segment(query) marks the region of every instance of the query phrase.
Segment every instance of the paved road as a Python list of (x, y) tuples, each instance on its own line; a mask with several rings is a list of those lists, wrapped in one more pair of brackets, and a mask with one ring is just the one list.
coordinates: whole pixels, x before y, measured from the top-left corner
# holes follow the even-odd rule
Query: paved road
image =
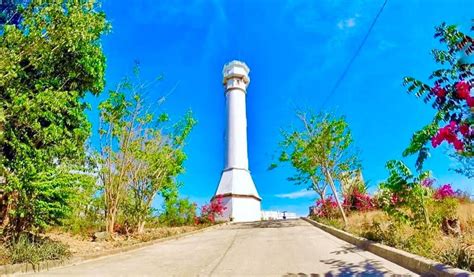
[(250, 275), (267, 276), (320, 276), (391, 276), (395, 274), (415, 276), (416, 275), (403, 268), (371, 253), (361, 250), (326, 233), (302, 220), (289, 220), (268, 222), (234, 224), (179, 239), (156, 244), (145, 248), (76, 265), (61, 268), (37, 274), (44, 276), (194, 276), (246, 276)]

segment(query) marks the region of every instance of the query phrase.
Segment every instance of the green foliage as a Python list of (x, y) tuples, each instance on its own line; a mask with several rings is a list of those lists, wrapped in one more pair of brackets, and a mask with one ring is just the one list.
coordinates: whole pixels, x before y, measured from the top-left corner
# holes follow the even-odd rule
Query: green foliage
[(54, 224), (60, 224), (62, 219), (68, 217), (72, 210), (74, 201), (84, 184), (84, 179), (89, 177), (81, 174), (72, 172), (70, 167), (63, 168), (58, 166), (57, 168), (48, 172), (41, 172), (35, 175), (36, 179), (31, 179), (31, 183), (22, 184), (20, 193), (18, 198), (23, 200), (16, 204), (15, 212), (18, 216), (11, 219), (13, 225), (17, 228), (16, 232), (29, 229), (33, 227), (43, 229), (49, 225)]
[(407, 224), (422, 231), (431, 228), (440, 229), (443, 219), (456, 219), (456, 212), (460, 202), (457, 198), (449, 197), (442, 199), (433, 199), (433, 189), (428, 185), (423, 185), (424, 181), (428, 181), (430, 173), (426, 171), (421, 173), (417, 176), (412, 175), (410, 170), (402, 161), (391, 161), (387, 162), (387, 168), (389, 171), (389, 176), (387, 180), (381, 183), (378, 197), (379, 205), (391, 218), (394, 222)]
[(76, 187), (76, 194), (69, 199), (69, 206), (73, 208), (61, 224), (63, 229), (72, 233), (72, 234), (76, 234), (90, 237), (95, 232), (103, 228), (104, 216), (103, 218), (104, 210), (104, 204), (103, 197), (98, 194), (98, 186), (96, 183), (96, 176), (86, 175), (84, 181)]
[(342, 118), (335, 117), (329, 114), (308, 115), (300, 112), (297, 115), (303, 125), (299, 128), (290, 132), (283, 132), (283, 140), (280, 144), (282, 151), (279, 158), (279, 162), (289, 162), (296, 170), (296, 174), (288, 179), (298, 184), (304, 184), (318, 193), (320, 199), (324, 199), (326, 195), (326, 188), (328, 184), (331, 186), (337, 203), (345, 220), (344, 212), (339, 202), (335, 187), (334, 180), (341, 182), (347, 176), (348, 172), (352, 172), (361, 168), (357, 156), (351, 151), (351, 147), (353, 140), (347, 122)]
[[(443, 67), (432, 72), (428, 79), (435, 85), (432, 86), (425, 83), (412, 77), (405, 77), (403, 83), (407, 88), (408, 93), (414, 93), (416, 97), (422, 98), (425, 103), (431, 103), (433, 108), (437, 110), (432, 122), (414, 134), (409, 145), (402, 154), (405, 156), (417, 154), (416, 169), (421, 172), (424, 161), (429, 157), (429, 142), (437, 133), (440, 128), (440, 124), (452, 121), (464, 124), (468, 126), (474, 124), (474, 119), (472, 115), (472, 110), (464, 99), (459, 96), (456, 87), (456, 83), (462, 80), (467, 83), (472, 83), (474, 80), (474, 65), (466, 58), (474, 53), (474, 42), (473, 38), (464, 33), (460, 32), (454, 25), (448, 25), (443, 22), (440, 26), (436, 27), (435, 38), (439, 38), (440, 42), (445, 45), (445, 50), (433, 49), (432, 53), (435, 61)], [(474, 156), (472, 136), (468, 136), (463, 140), (464, 147), (464, 151), (457, 151), (455, 155), (471, 158)], [(437, 95), (436, 90), (443, 89), (443, 94)], [(464, 171), (461, 166), (460, 171)]]
[(433, 256), (432, 250), (435, 244), (435, 238), (440, 235), (439, 231), (428, 229), (415, 229), (412, 227), (401, 222), (383, 222), (375, 220), (370, 224), (364, 226), (361, 235), (367, 239), (410, 252), (416, 254), (431, 258), (435, 258)]
[(196, 216), (196, 205), (187, 199), (179, 198), (178, 191), (176, 187), (171, 186), (162, 190), (162, 194), (164, 199), (164, 203), (163, 205), (164, 211), (160, 215), (160, 222), (168, 226), (177, 226), (190, 225), (194, 224)]
[(87, 106), (81, 99), (89, 92), (96, 94), (102, 91), (104, 84), (105, 58), (99, 41), (101, 36), (109, 28), (103, 13), (99, 12), (93, 0), (88, 2), (67, 0), (54, 2), (32, 1), (21, 11), (22, 23), (17, 25), (5, 25), (0, 36), (0, 134), (0, 175), (7, 181), (2, 187), (4, 204), (0, 207), (2, 226), (11, 231), (18, 231), (57, 223), (62, 218), (67, 215), (69, 199), (75, 192), (74, 187), (80, 178), (68, 170), (72, 168), (80, 167), (84, 160), (84, 143), (90, 133), (90, 125), (84, 112)]
[(329, 114), (309, 115), (302, 113), (298, 113), (298, 117), (301, 121), (302, 125), (299, 129), (289, 132), (283, 132), (283, 140), (280, 144), (282, 151), (279, 157), (279, 162), (289, 162), (296, 169), (297, 173), (288, 179), (298, 184), (304, 184), (320, 193), (329, 181), (327, 174), (329, 172), (333, 178), (340, 180), (348, 172), (359, 168), (359, 163), (356, 156), (350, 151), (350, 147), (353, 141), (347, 122), (342, 118), (337, 118)]
[(460, 203), (458, 198), (449, 197), (441, 200), (431, 201), (428, 209), (429, 213), (431, 222), (434, 227), (441, 228), (443, 219), (457, 219), (457, 211)]
[[(101, 152), (99, 161), (101, 165), (100, 175), (104, 185), (107, 231), (112, 232), (116, 218), (121, 208), (126, 216), (123, 223), (139, 233), (143, 232), (145, 222), (152, 212), (151, 206), (155, 197), (162, 188), (175, 186), (174, 178), (185, 170), (183, 164), (186, 158), (184, 150), (185, 142), (196, 122), (191, 112), (187, 113), (183, 119), (172, 126), (168, 126), (168, 115), (162, 114), (155, 119), (154, 113), (147, 112), (152, 108), (147, 106), (142, 96), (151, 84), (138, 83), (131, 79), (127, 79), (119, 84), (117, 90), (109, 92), (109, 97), (99, 105), (101, 117), (101, 124), (99, 132), (101, 139)], [(138, 74), (138, 68), (134, 72)]]
[(11, 243), (8, 247), (9, 256), (11, 263), (29, 263), (35, 265), (42, 261), (51, 260), (61, 260), (69, 258), (72, 255), (67, 246), (59, 242), (52, 241), (48, 239), (43, 239), (35, 237), (31, 238), (26, 235), (20, 235), (16, 240)]
[(388, 213), (393, 218), (398, 222), (408, 223), (414, 226), (425, 226), (430, 224), (430, 220), (428, 212), (428, 207), (432, 199), (432, 193), (431, 189), (422, 185), (423, 180), (430, 176), (430, 172), (423, 172), (416, 176), (412, 175), (411, 171), (402, 161), (388, 161), (386, 166), (389, 171), (389, 175), (388, 179), (380, 184), (379, 203), (384, 211)]

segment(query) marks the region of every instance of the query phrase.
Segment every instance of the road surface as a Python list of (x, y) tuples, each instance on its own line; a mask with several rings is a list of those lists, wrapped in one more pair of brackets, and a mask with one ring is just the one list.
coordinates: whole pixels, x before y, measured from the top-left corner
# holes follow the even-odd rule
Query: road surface
[(251, 223), (237, 223), (170, 241), (159, 243), (133, 251), (86, 262), (78, 265), (68, 266), (34, 274), (38, 276), (250, 276), (335, 276), (394, 276), (392, 275), (416, 276), (416, 274), (371, 253), (359, 249), (354, 246), (332, 236), (302, 220), (288, 220)]

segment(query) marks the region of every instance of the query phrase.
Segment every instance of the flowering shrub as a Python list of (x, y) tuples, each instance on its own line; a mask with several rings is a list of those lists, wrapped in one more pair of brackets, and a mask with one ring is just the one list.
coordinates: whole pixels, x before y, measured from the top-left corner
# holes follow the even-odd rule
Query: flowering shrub
[(350, 193), (345, 195), (344, 198), (343, 204), (344, 208), (350, 211), (368, 211), (373, 209), (376, 207), (375, 202), (368, 193), (362, 193), (357, 189), (353, 189)]
[(436, 189), (436, 190), (433, 195), (433, 198), (440, 200), (450, 197), (450, 198), (455, 197), (455, 193), (450, 184), (446, 184)]
[(449, 124), (439, 129), (439, 131), (431, 138), (431, 143), (434, 148), (438, 147), (443, 141), (447, 141), (448, 143), (453, 145), (456, 151), (464, 151), (464, 145), (463, 140), (469, 139), (474, 135), (474, 131), (471, 127), (466, 124), (459, 125), (456, 121), (451, 121)]
[(218, 216), (222, 216), (224, 212), (227, 208), (223, 205), (223, 197), (220, 195), (218, 195), (208, 204), (203, 205), (201, 208), (201, 215), (198, 221), (200, 223), (215, 223), (217, 215)]
[(337, 203), (334, 198), (331, 196), (323, 200), (319, 198), (316, 202), (315, 216), (319, 217), (328, 218), (332, 218), (337, 217), (338, 214), (337, 209)]
[[(429, 75), (430, 84), (426, 83), (411, 77), (404, 77), (404, 84), (408, 89), (408, 93), (413, 93), (418, 97), (423, 99), (425, 103), (429, 103), (437, 111), (431, 123), (415, 133), (412, 138), (410, 144), (402, 154), (406, 156), (418, 153), (416, 164), (417, 170), (421, 172), (423, 163), (429, 156), (429, 143), (435, 149), (445, 141), (455, 149), (455, 158), (474, 157), (474, 118), (472, 114), (474, 110), (474, 76), (472, 72), (474, 64), (468, 61), (474, 52), (474, 39), (470, 36), (459, 31), (456, 26), (443, 23), (436, 28), (435, 38), (445, 45), (445, 49), (436, 49), (432, 51), (435, 61), (443, 67), (434, 71)], [(460, 165), (464, 168), (469, 166)]]

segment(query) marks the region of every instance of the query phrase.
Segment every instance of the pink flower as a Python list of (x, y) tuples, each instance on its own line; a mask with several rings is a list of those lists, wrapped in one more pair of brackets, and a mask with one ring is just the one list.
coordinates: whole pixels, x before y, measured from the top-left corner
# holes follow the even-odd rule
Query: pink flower
[(427, 178), (422, 181), (422, 186), (427, 187), (431, 187), (435, 180), (430, 178)]
[(436, 199), (440, 200), (444, 199), (448, 197), (454, 197), (455, 195), (455, 193), (452, 188), (450, 184), (445, 184), (437, 189), (434, 194), (433, 197)]

